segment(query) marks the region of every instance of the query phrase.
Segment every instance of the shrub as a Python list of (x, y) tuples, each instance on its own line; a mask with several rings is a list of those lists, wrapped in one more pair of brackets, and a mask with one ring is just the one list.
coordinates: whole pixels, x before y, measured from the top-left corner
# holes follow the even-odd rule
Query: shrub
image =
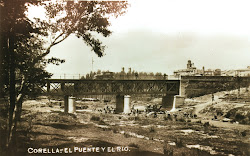
[(242, 124), (249, 124), (249, 120), (246, 118), (242, 120), (239, 122)]
[(164, 155), (171, 156), (173, 156), (173, 150), (174, 150), (172, 146), (166, 143), (164, 147), (163, 148)]
[(176, 142), (176, 147), (180, 148), (183, 147), (184, 147), (184, 145), (181, 139), (180, 138), (176, 138), (175, 144)]
[(93, 115), (90, 120), (95, 121), (100, 121), (100, 117), (98, 116)]
[(242, 131), (241, 134), (244, 138), (247, 134), (247, 131), (245, 130), (246, 131)]
[(141, 119), (137, 116), (133, 119), (137, 121)]
[(150, 133), (152, 133), (156, 131), (154, 126), (151, 126), (149, 130)]
[(206, 122), (202, 125), (205, 127), (209, 127), (210, 126), (209, 122)]
[(238, 136), (243, 137), (247, 136), (247, 130), (242, 131), (236, 130), (234, 130), (234, 133)]
[[(185, 122), (187, 121), (183, 118), (181, 118), (177, 121), (184, 122)], [(191, 120), (190, 119), (190, 121), (191, 121)]]
[(127, 138), (131, 137), (130, 136), (128, 133), (124, 133), (124, 137)]
[(137, 121), (141, 119), (137, 116), (133, 117), (129, 117), (128, 120), (134, 120)]
[(106, 125), (106, 124), (103, 120), (99, 120), (98, 124), (101, 125)]
[(201, 120), (197, 120), (199, 121), (196, 121), (196, 123), (202, 123)]
[(173, 120), (170, 114), (166, 115), (168, 116), (164, 116), (164, 120), (168, 121), (172, 121)]
[(241, 120), (245, 119), (245, 116), (238, 113), (237, 113), (235, 117), (236, 120)]
[(113, 133), (119, 133), (119, 128), (117, 127), (113, 127), (112, 129)]
[(128, 146), (130, 147), (139, 148), (139, 145), (134, 143), (130, 143)]

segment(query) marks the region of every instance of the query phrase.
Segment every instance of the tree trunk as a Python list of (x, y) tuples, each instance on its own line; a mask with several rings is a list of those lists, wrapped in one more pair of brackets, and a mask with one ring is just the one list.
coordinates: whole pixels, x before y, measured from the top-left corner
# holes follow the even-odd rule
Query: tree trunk
[(15, 112), (14, 122), (15, 122), (13, 126), (14, 126), (14, 129), (12, 130), (16, 131), (18, 121), (20, 121), (22, 109), (22, 105), (25, 94), (24, 94), (26, 90), (27, 87), (25, 82), (24, 77), (21, 83), (21, 87), (19, 91), (19, 94), (16, 100), (16, 106), (15, 110), (14, 114)]
[[(3, 98), (3, 93), (4, 83), (4, 79), (3, 76), (4, 78), (3, 72), (4, 74), (3, 69), (3, 57), (4, 57), (2, 48), (0, 50), (0, 99)], [(0, 43), (1, 44), (2, 44), (2, 38), (1, 36)], [(2, 47), (2, 45), (0, 45), (1, 47)]]
[(15, 62), (14, 45), (14, 36), (12, 35), (10, 35), (9, 42), (9, 94), (10, 100), (9, 111), (8, 118), (9, 116), (8, 127), (7, 145), (8, 147), (10, 143), (13, 135), (13, 123), (14, 111), (16, 103), (16, 94), (15, 83), (16, 85), (15, 78)]
[[(4, 42), (5, 44), (4, 37), (4, 32), (2, 31), (0, 31), (1, 32), (0, 35), (0, 98), (3, 98), (3, 94), (4, 82), (4, 67), (3, 63), (4, 55)], [(0, 22), (1, 23), (0, 28), (3, 28), (3, 22)], [(0, 15), (0, 19), (1, 21), (3, 20), (2, 15)]]

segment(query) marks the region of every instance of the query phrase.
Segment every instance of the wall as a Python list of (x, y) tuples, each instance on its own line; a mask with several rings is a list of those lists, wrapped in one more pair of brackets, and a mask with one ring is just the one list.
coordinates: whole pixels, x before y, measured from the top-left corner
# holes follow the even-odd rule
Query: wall
[(185, 96), (188, 98), (200, 96), (207, 94), (216, 93), (214, 92), (230, 90), (236, 89), (240, 87), (248, 87), (250, 82), (250, 77), (242, 77), (224, 76), (182, 76), (181, 79), (181, 84), (180, 95)]

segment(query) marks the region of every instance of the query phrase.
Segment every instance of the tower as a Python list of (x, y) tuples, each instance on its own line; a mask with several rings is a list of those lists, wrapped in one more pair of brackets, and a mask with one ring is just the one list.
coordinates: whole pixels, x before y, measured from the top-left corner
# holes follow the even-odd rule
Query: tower
[(190, 69), (192, 66), (191, 60), (188, 60), (187, 67), (187, 69)]

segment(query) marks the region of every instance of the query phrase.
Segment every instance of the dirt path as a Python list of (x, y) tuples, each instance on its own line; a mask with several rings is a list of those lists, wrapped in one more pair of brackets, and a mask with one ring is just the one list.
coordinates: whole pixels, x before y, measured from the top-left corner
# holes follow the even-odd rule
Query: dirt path
[(220, 98), (224, 95), (222, 94), (218, 94), (220, 95), (215, 95), (213, 103), (212, 104), (212, 99), (211, 101), (202, 103), (195, 106), (194, 113), (197, 114), (197, 115), (202, 122), (202, 123), (209, 122), (209, 124), (214, 126), (219, 127), (230, 129), (235, 129), (243, 131), (244, 130), (248, 130), (250, 129), (250, 125), (245, 125), (233, 123), (220, 121), (221, 120), (216, 121), (211, 119), (215, 117), (208, 114), (201, 113), (201, 111), (210, 105), (215, 104), (222, 102), (222, 100)]

